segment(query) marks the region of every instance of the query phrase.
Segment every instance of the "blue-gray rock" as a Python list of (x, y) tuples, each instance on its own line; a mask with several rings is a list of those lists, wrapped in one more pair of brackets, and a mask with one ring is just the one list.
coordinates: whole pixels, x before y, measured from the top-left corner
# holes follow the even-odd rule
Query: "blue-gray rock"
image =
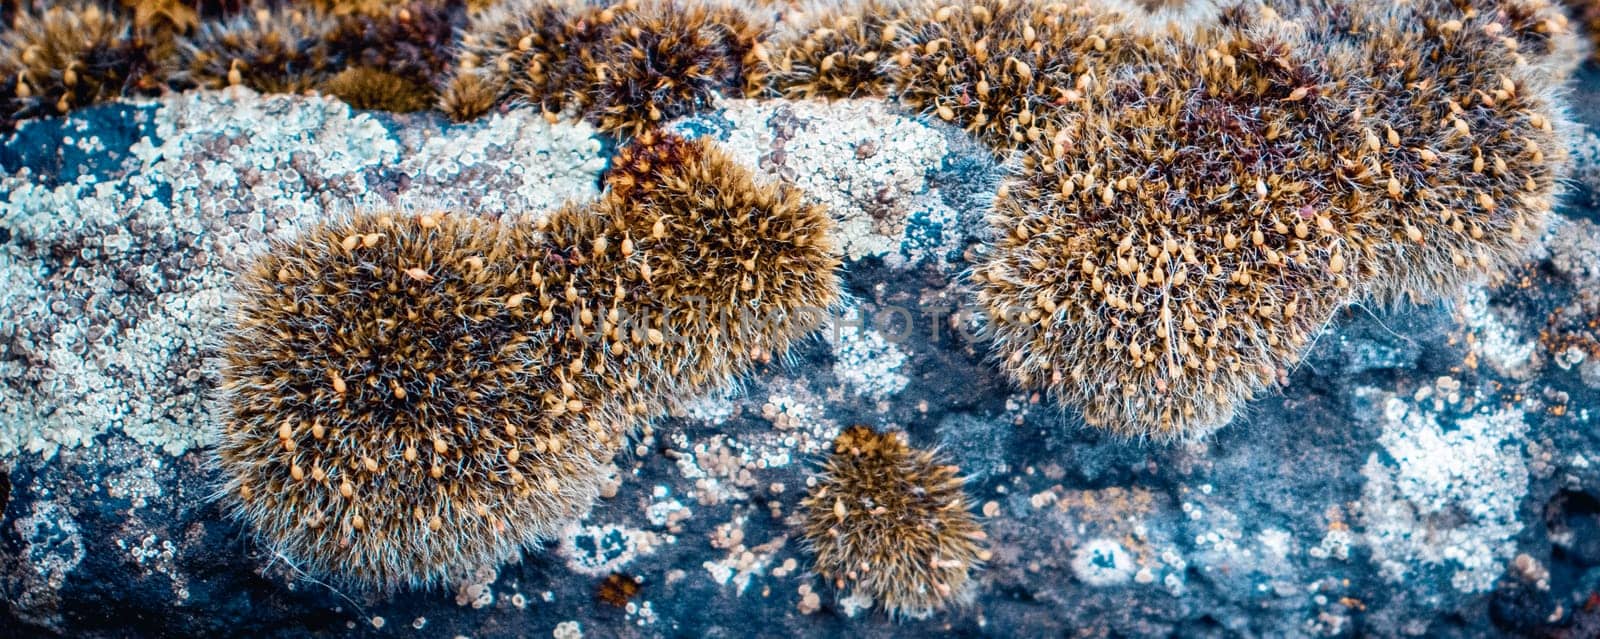
[[(759, 174), (794, 182), (838, 219), (851, 303), (824, 333), (781, 363), (658, 420), (619, 463), (615, 493), (553, 543), (519, 563), (462, 574), (452, 588), (386, 595), (334, 590), (264, 552), (210, 500), (217, 480), (207, 462), (215, 369), (210, 360), (231, 273), (269, 238), (331, 213), (358, 207), (463, 207), (489, 215), (532, 213), (593, 194), (610, 145), (582, 124), (546, 125), (536, 113), (501, 113), (473, 125), (446, 125), (438, 116), (355, 113), (330, 100), (231, 93), (186, 93), (147, 103), (107, 105), (21, 126), (0, 151), (0, 414), (0, 629), (25, 636), (351, 635), (504, 637), (928, 635), (1140, 637), (1485, 636), (1595, 636), (1600, 619), (1600, 397), (1593, 357), (1541, 337), (1557, 308), (1584, 313), (1581, 291), (1600, 290), (1600, 226), (1587, 202), (1569, 202), (1541, 254), (1506, 280), (1440, 304), (1400, 309), (1349, 308), (1327, 329), (1281, 389), (1261, 395), (1235, 422), (1206, 440), (1169, 446), (1123, 441), (1085, 427), (1074, 413), (1009, 385), (971, 334), (963, 272), (1000, 169), (959, 132), (872, 100), (813, 103), (729, 101), (678, 130), (712, 137)], [(915, 444), (937, 448), (967, 471), (994, 550), (971, 606), (900, 624), (813, 575), (794, 526), (799, 500), (831, 436), (855, 422), (904, 430)], [(598, 601), (596, 590), (612, 572), (638, 579), (641, 590), (624, 608)]]

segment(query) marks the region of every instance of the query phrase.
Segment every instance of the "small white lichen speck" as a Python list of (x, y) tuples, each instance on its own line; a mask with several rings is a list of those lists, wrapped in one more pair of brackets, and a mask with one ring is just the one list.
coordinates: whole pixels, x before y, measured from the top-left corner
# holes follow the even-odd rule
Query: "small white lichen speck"
[(741, 547), (730, 550), (725, 557), (715, 560), (706, 560), (702, 565), (718, 585), (727, 585), (731, 582), (734, 586), (736, 594), (743, 595), (754, 579), (765, 574), (773, 558), (772, 552), (758, 552), (751, 550), (745, 550)]
[(676, 542), (676, 537), (613, 524), (586, 526), (575, 523), (569, 525), (561, 532), (559, 552), (566, 560), (567, 566), (575, 572), (588, 575), (603, 575), (618, 571), (636, 558), (653, 554), (659, 545)]
[(476, 567), (469, 573), (460, 576), (456, 582), (456, 605), (461, 606), (470, 606), (474, 609), (480, 609), (493, 604), (495, 597), (492, 587), (498, 576), (497, 566), (485, 564)]
[(874, 599), (867, 592), (860, 590), (853, 590), (849, 595), (840, 599), (839, 604), (846, 616), (852, 618), (863, 612), (871, 609), (874, 604)]
[(731, 417), (736, 412), (738, 389), (733, 386), (711, 390), (701, 396), (685, 402), (682, 408), (686, 417), (712, 425), (719, 424)]
[(1488, 303), (1487, 292), (1481, 288), (1473, 288), (1465, 293), (1460, 310), (1467, 327), (1475, 331), (1478, 336), (1475, 349), (1497, 372), (1518, 379), (1525, 379), (1534, 372), (1535, 357), (1540, 349), (1538, 342), (1530, 336), (1524, 335), (1504, 321), (1499, 315), (1499, 311)]
[(673, 518), (676, 513), (684, 512), (680, 517), (692, 516), (692, 510), (677, 500), (664, 497), (660, 500), (651, 502), (646, 509), (647, 520), (654, 526), (666, 526)]
[(1452, 430), (1443, 427), (1438, 416), (1390, 395), (1384, 400), (1381, 442), (1392, 464), (1377, 453), (1371, 453), (1361, 473), (1366, 479), (1361, 502), (1364, 541), (1385, 578), (1399, 583), (1423, 565), (1452, 567), (1451, 586), (1464, 593), (1490, 591), (1516, 549), (1514, 537), (1524, 527), (1517, 514), (1518, 505), (1528, 490), (1529, 474), (1523, 446), (1527, 427), (1521, 413), (1510, 408), (1457, 419)]
[(64, 507), (53, 501), (40, 501), (33, 504), (28, 515), (14, 521), (14, 530), (23, 543), (23, 552), (27, 559), (26, 565), (31, 567), (49, 589), (58, 589), (63, 585), (67, 576), (84, 558), (85, 550), (78, 525)]
[(27, 514), (16, 518), (9, 533), (22, 542), (16, 556), (21, 562), (8, 561), (9, 568), (6, 575), (8, 604), (19, 610), (56, 610), (60, 599), (59, 594), (68, 576), (85, 557), (85, 546), (79, 526), (66, 507), (55, 501), (34, 501)]
[(1113, 539), (1097, 538), (1084, 543), (1075, 550), (1070, 563), (1073, 573), (1078, 579), (1091, 586), (1109, 586), (1125, 584), (1132, 578), (1136, 568), (1133, 558), (1122, 544)]

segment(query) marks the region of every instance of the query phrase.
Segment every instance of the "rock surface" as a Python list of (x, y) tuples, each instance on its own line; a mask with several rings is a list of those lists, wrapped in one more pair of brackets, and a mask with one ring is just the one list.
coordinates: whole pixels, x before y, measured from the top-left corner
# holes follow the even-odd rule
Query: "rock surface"
[[(1172, 447), (1120, 441), (1082, 427), (1077, 416), (1009, 387), (973, 338), (962, 278), (1000, 169), (960, 133), (878, 102), (723, 102), (715, 113), (674, 124), (682, 132), (712, 136), (760, 175), (790, 180), (833, 210), (847, 257), (848, 308), (792, 359), (658, 421), (619, 462), (615, 495), (523, 562), (461, 575), (454, 588), (385, 596), (333, 590), (266, 555), (210, 501), (215, 478), (209, 466), (213, 337), (226, 309), (231, 273), (271, 237), (355, 207), (458, 208), (489, 215), (542, 210), (593, 194), (611, 144), (582, 124), (546, 124), (536, 112), (508, 111), (469, 125), (446, 125), (438, 116), (362, 113), (325, 99), (221, 92), (109, 105), (23, 125), (0, 152), (0, 601), (0, 626), (26, 636), (302, 636), (309, 633), (397, 636), (920, 636), (935, 631), (1004, 636), (1595, 636), (1600, 633), (1600, 427), (1600, 311), (1600, 139), (1589, 136), (1574, 188), (1542, 251), (1503, 283), (1473, 290), (1448, 303), (1395, 310), (1348, 308), (1304, 360), (1234, 423), (1206, 441)], [(818, 455), (841, 428), (856, 422), (906, 430), (915, 444), (940, 447), (969, 474), (995, 551), (972, 606), (903, 624), (811, 575), (792, 521)], [(596, 591), (613, 572), (639, 580), (639, 592), (622, 608), (598, 600)], [(1600, 87), (1600, 78), (1583, 77), (1576, 103)]]

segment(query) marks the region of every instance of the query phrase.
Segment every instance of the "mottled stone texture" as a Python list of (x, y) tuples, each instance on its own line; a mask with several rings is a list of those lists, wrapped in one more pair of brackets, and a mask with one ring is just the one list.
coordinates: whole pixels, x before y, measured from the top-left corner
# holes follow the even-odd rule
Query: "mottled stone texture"
[[(1600, 629), (1600, 350), (1582, 319), (1600, 317), (1600, 218), (1593, 206), (1600, 147), (1583, 149), (1574, 191), (1540, 253), (1502, 283), (1477, 288), (1448, 303), (1401, 309), (1348, 308), (1277, 391), (1255, 400), (1241, 418), (1205, 442), (1168, 447), (1110, 439), (1061, 409), (1010, 388), (972, 337), (962, 278), (1000, 169), (960, 134), (875, 101), (801, 103), (732, 101), (675, 129), (718, 139), (760, 175), (794, 181), (839, 219), (851, 301), (836, 322), (791, 359), (659, 420), (619, 462), (614, 496), (524, 562), (462, 575), (454, 588), (384, 597), (329, 589), (262, 552), (208, 500), (215, 477), (206, 466), (214, 339), (234, 270), (266, 241), (322, 216), (362, 207), (459, 208), (487, 215), (546, 210), (569, 198), (591, 197), (612, 144), (581, 124), (546, 125), (538, 114), (514, 111), (460, 127), (434, 116), (357, 113), (329, 100), (197, 92), (146, 103), (109, 105), (22, 126), (0, 152), (0, 588), (0, 634), (96, 636), (300, 636), (310, 633), (404, 636), (920, 636), (945, 629), (968, 635), (1129, 637), (1320, 636), (1596, 636)], [(901, 625), (812, 575), (794, 528), (795, 511), (820, 452), (842, 427), (857, 423), (904, 429), (916, 445), (940, 447), (968, 473), (995, 551), (972, 606)], [(612, 572), (639, 580), (638, 593), (621, 608), (596, 598)], [(1600, 79), (1582, 78), (1580, 104)]]

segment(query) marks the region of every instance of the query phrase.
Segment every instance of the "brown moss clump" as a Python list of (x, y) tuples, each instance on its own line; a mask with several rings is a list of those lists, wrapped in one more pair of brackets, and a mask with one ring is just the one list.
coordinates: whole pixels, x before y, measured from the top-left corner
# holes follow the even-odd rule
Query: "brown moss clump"
[(4, 94), (0, 94), (0, 124), (23, 118), (63, 114), (71, 109), (129, 94), (159, 89), (163, 81), (151, 43), (137, 35), (130, 20), (90, 2), (74, 2), (38, 11), (20, 9), (11, 26), (0, 37), (0, 73), (5, 76)]
[(1590, 58), (1600, 57), (1600, 0), (1564, 0), (1563, 4), (1567, 7), (1576, 25), (1576, 30), (1581, 31), (1581, 35), (1587, 38), (1590, 44)]
[(692, 142), (651, 132), (619, 156), (637, 168), (641, 154), (659, 159), (649, 172), (655, 180), (647, 190), (621, 186), (623, 173), (615, 169), (607, 179), (614, 187), (596, 203), (563, 208), (533, 223), (512, 226), (504, 253), (523, 259), (528, 285), (529, 331), (542, 336), (530, 355), (560, 378), (559, 391), (546, 393), (544, 400), (548, 410), (604, 403), (632, 416), (652, 416), (663, 412), (674, 402), (722, 384), (768, 358), (786, 353), (794, 342), (815, 329), (816, 317), (803, 311), (831, 306), (839, 295), (826, 215), (820, 208), (799, 202), (795, 191), (754, 185), (750, 175), (705, 141)]
[(373, 7), (349, 7), (344, 14), (337, 16), (325, 37), (331, 55), (347, 68), (369, 68), (405, 81), (412, 88), (406, 93), (424, 92), (428, 101), (436, 100), (437, 87), (443, 86), (454, 59), (455, 32), (465, 23), (466, 5), (460, 0), (414, 0), (409, 2), (385, 2)]
[(351, 15), (361, 15), (380, 16), (389, 13), (398, 3), (393, 0), (289, 0), (289, 3), (317, 10), (332, 15), (346, 16)]
[(814, 2), (784, 17), (761, 53), (762, 78), (749, 84), (748, 93), (754, 96), (772, 95), (798, 99), (821, 98), (844, 98), (888, 95), (897, 81), (895, 55), (909, 45), (912, 31), (927, 20), (934, 8), (916, 0), (858, 0), (847, 4)]
[(1526, 58), (1505, 13), (1484, 11), (1468, 17), (1444, 19), (1402, 8), (1379, 9), (1353, 4), (1337, 6), (1309, 31), (1306, 50), (1325, 57), (1352, 134), (1342, 137), (1340, 155), (1351, 162), (1339, 173), (1339, 184), (1352, 188), (1350, 209), (1360, 215), (1358, 226), (1366, 230), (1356, 244), (1364, 270), (1373, 275), (1365, 292), (1380, 301), (1448, 297), (1473, 281), (1517, 263), (1541, 233), (1567, 167), (1567, 139), (1572, 128), (1555, 94), (1560, 83), (1549, 69)]
[(411, 79), (386, 71), (369, 67), (351, 67), (334, 75), (317, 86), (320, 92), (337, 97), (357, 109), (378, 110), (397, 112), (414, 112), (428, 109), (433, 105), (434, 95), (428, 88)]
[(315, 87), (340, 67), (325, 39), (334, 22), (320, 10), (291, 8), (257, 8), (223, 20), (203, 23), (196, 32), (180, 41), (173, 77), (180, 88), (194, 87), (212, 89), (241, 85), (262, 93), (301, 93)]
[(169, 37), (191, 31), (198, 26), (200, 19), (199, 11), (190, 3), (183, 0), (121, 0), (121, 5), (132, 12), (134, 27), (145, 33), (162, 33)]
[(1405, 2), (1360, 3), (1347, 0), (1267, 0), (1265, 4), (1304, 24), (1313, 35), (1341, 23), (1348, 25), (1348, 13), (1353, 11), (1365, 16), (1364, 20), (1416, 21), (1411, 26), (1420, 26), (1424, 23), (1442, 24), (1451, 22), (1478, 21), (1480, 25), (1493, 23), (1491, 36), (1499, 38), (1521, 61), (1529, 63), (1560, 79), (1565, 79), (1582, 61), (1587, 49), (1564, 5), (1578, 5), (1582, 1), (1544, 0), (1412, 0)]
[[(275, 553), (310, 572), (377, 589), (429, 584), (474, 566), (506, 561), (587, 509), (599, 490), (602, 469), (640, 418), (662, 413), (676, 398), (702, 391), (785, 351), (813, 327), (801, 310), (831, 306), (839, 295), (826, 215), (790, 189), (761, 185), (710, 144), (651, 133), (642, 136), (608, 178), (613, 188), (597, 203), (568, 206), (536, 222), (508, 225), (453, 215), (366, 214), (316, 227), (262, 255), (241, 280), (233, 327), (224, 340), (223, 392), (229, 408), (217, 454), (231, 507)], [(630, 175), (650, 176), (645, 190)]]
[(754, 52), (765, 27), (737, 5), (718, 4), (711, 0), (684, 0), (658, 1), (630, 0), (621, 4), (617, 17), (599, 49), (579, 55), (584, 74), (594, 79), (592, 102), (586, 113), (602, 130), (636, 134), (659, 123), (704, 109), (716, 95), (739, 95), (746, 81), (747, 69), (755, 61)]
[(500, 100), (504, 90), (482, 74), (471, 71), (461, 71), (454, 76), (439, 97), (438, 108), (454, 121), (463, 122), (474, 120), (487, 114)]
[(243, 275), (233, 327), (224, 340), (223, 392), (228, 405), (217, 454), (231, 508), (272, 551), (300, 569), (377, 590), (435, 583), (448, 575), (515, 557), (523, 547), (551, 535), (559, 524), (586, 511), (598, 491), (600, 475), (617, 443), (607, 425), (618, 423), (615, 406), (552, 401), (565, 383), (538, 332), (529, 331), (534, 297), (526, 267), (508, 253), (496, 224), (468, 217), (370, 214), (319, 226), (267, 252)]
[[(411, 105), (414, 94), (422, 91), (431, 102), (452, 63), (455, 29), (465, 20), (466, 6), (459, 0), (416, 0), (403, 3), (307, 3), (257, 8), (223, 20), (205, 22), (193, 35), (184, 38), (176, 63), (180, 85), (214, 89), (241, 84), (262, 92), (300, 93), (330, 82), (338, 89), (356, 89), (373, 85), (380, 72), (389, 86), (402, 81), (407, 85), (399, 99), (373, 95), (353, 95), (358, 103)], [(344, 78), (332, 79), (347, 69), (369, 69)]]
[[(531, 284), (528, 303), (542, 341), (535, 356), (561, 366), (562, 393), (546, 399), (590, 403), (601, 397), (633, 415), (651, 416), (663, 412), (674, 402), (725, 383), (763, 361), (788, 352), (792, 344), (815, 329), (821, 309), (832, 307), (839, 295), (827, 215), (820, 207), (801, 202), (795, 190), (754, 184), (750, 174), (709, 144), (648, 131), (618, 156), (618, 166), (606, 177), (611, 189), (598, 201), (585, 206), (568, 206), (532, 224), (514, 225), (507, 253), (523, 257)], [(628, 177), (634, 169), (651, 177), (646, 189)]]
[(1517, 262), (1542, 230), (1565, 168), (1567, 124), (1554, 93), (1553, 47), (1522, 44), (1554, 21), (1533, 21), (1503, 2), (1491, 10), (1443, 2), (1417, 8), (1319, 2), (1282, 3), (1286, 15), (1243, 5), (1220, 11), (1215, 23), (1135, 44), (1119, 59), (1087, 59), (1080, 92), (1053, 111), (995, 200), (993, 249), (974, 275), (1002, 366), (1023, 386), (1040, 388), (1082, 410), (1086, 421), (1125, 435), (1169, 439), (1202, 434), (1229, 421), (1239, 403), (1281, 378), (1339, 306), (1362, 297), (1384, 301), (1449, 296), (1483, 274)]
[(816, 328), (824, 312), (838, 303), (837, 259), (832, 245), (831, 221), (821, 206), (809, 203), (793, 187), (756, 183), (751, 175), (705, 139), (691, 141), (652, 130), (619, 153), (605, 179), (609, 191), (586, 219), (558, 215), (550, 222), (552, 236), (561, 223), (590, 226), (590, 243), (598, 232), (606, 249), (624, 257), (630, 271), (623, 281), (646, 286), (652, 293), (631, 309), (648, 342), (660, 340), (664, 349), (652, 374), (676, 396), (718, 385), (749, 370), (754, 364), (787, 353), (792, 344)]
[(1131, 27), (1126, 15), (1095, 2), (1080, 1), (1040, 4), (1019, 0), (974, 0), (940, 5), (930, 11), (931, 19), (915, 23), (909, 46), (896, 53), (897, 95), (906, 105), (960, 126), (1001, 153), (1041, 138), (1043, 119), (1063, 105), (1079, 100), (1098, 78), (1090, 71), (1111, 72), (1116, 61), (1134, 61), (1150, 37)]
[(971, 595), (971, 574), (987, 559), (986, 536), (972, 512), (957, 466), (946, 465), (932, 453), (908, 447), (899, 435), (877, 432), (863, 425), (846, 429), (833, 443), (833, 453), (820, 472), (816, 485), (802, 501), (804, 541), (815, 555), (815, 571), (838, 587), (869, 596), (894, 616), (921, 618)]
[[(1558, 0), (1430, 0), (1421, 4), (1424, 11), (1431, 13), (1440, 20), (1482, 18), (1504, 27), (1503, 36), (1515, 39), (1514, 49), (1532, 63), (1543, 68), (1553, 76), (1564, 79), (1582, 62), (1586, 53), (1585, 48), (1563, 5)], [(1453, 15), (1448, 11), (1453, 7), (1458, 13)]]
[(504, 99), (524, 100), (553, 115), (569, 108), (608, 131), (635, 134), (662, 120), (687, 114), (705, 106), (713, 95), (737, 93), (745, 83), (745, 71), (754, 60), (763, 26), (736, 6), (689, 0), (656, 3), (631, 0), (607, 6), (566, 3), (553, 0), (518, 0), (499, 4), (473, 16), (465, 32), (456, 75), (475, 74), (486, 84), (505, 87)]
[[(376, 108), (416, 110), (419, 91), (430, 104), (453, 61), (455, 32), (468, 10), (463, 0), (415, 0), (404, 3), (376, 2), (259, 2), (245, 9), (240, 1), (123, 0), (110, 10), (92, 2), (64, 5), (43, 11), (24, 10), (0, 47), (0, 108), (6, 111), (5, 119), (58, 113), (118, 95), (155, 92), (162, 89), (217, 88), (242, 84), (258, 91), (297, 93), (319, 87)], [(370, 93), (394, 89), (393, 96)]]
[[(498, 88), (496, 100), (510, 100), (513, 96), (550, 114), (558, 113), (574, 99), (569, 93), (589, 86), (593, 79), (582, 73), (575, 52), (597, 48), (617, 15), (614, 9), (586, 6), (564, 0), (506, 0), (472, 15), (463, 33), (451, 88), (447, 90), (444, 99), (464, 104), (475, 104), (480, 100), (453, 97), (460, 88), (474, 91), (485, 86)], [(479, 109), (459, 110), (445, 109), (455, 117), (471, 114)], [(466, 80), (462, 76), (472, 76), (478, 80)]]
[(1050, 117), (1043, 143), (1026, 148), (1016, 176), (1002, 184), (991, 220), (995, 235), (989, 257), (975, 269), (979, 303), (986, 311), (997, 357), (1005, 370), (1023, 387), (1038, 388), (1082, 410), (1086, 422), (1120, 434), (1164, 440), (1201, 435), (1228, 422), (1239, 404), (1284, 374), (1336, 309), (1351, 298), (1357, 262), (1348, 203), (1323, 187), (1344, 166), (1335, 146), (1345, 116), (1323, 92), (1315, 58), (1295, 55), (1291, 42), (1273, 31), (1214, 27), (1148, 52), (1145, 63), (1084, 70), (1090, 81), (1076, 100)]

